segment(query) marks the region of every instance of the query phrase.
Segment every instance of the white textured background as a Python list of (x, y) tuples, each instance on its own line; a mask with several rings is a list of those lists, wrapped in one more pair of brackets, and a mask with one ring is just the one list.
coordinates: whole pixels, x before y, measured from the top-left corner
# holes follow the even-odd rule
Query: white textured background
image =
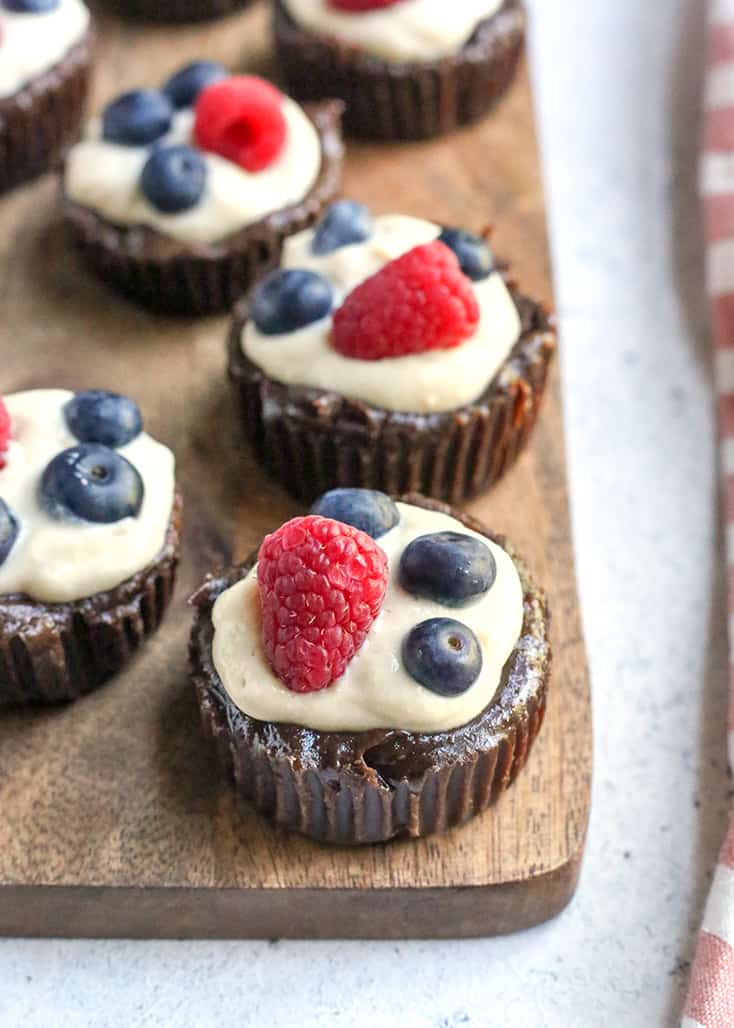
[(674, 1024), (682, 999), (697, 921), (724, 824), (729, 788), (725, 765), (726, 649), (721, 545), (717, 529), (710, 362), (702, 295), (702, 263), (695, 191), (697, 107), (702, 65), (704, 0), (531, 0), (534, 22), (532, 53), (545, 158), (558, 302), (564, 335), (563, 364), (580, 585), (594, 682), (596, 756), (593, 812), (585, 864), (577, 898), (560, 919), (511, 938), (445, 943), (179, 943), (0, 941), (0, 1027), (74, 1026), (174, 1026), (182, 1028), (365, 1026), (629, 1028)]

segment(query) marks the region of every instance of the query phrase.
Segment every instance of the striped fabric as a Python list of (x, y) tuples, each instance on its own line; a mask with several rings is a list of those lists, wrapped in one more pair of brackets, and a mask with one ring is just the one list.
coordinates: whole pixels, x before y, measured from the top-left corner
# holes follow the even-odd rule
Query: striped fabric
[[(701, 184), (707, 233), (707, 279), (715, 343), (721, 454), (724, 488), (728, 568), (734, 568), (734, 0), (712, 0), (710, 7), (710, 41), (709, 64), (705, 93), (704, 152), (701, 169)], [(707, 902), (693, 965), (689, 992), (682, 1021), (683, 1028), (734, 1028), (734, 818), (718, 860), (714, 881)], [(731, 666), (729, 734), (729, 762), (734, 769), (734, 657)], [(734, 571), (730, 571), (729, 624), (730, 648), (734, 654)]]

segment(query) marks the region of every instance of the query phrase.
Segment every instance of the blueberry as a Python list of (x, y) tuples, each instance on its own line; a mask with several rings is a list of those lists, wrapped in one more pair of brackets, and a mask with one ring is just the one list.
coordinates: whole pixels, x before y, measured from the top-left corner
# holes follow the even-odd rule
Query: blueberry
[(203, 60), (191, 63), (183, 67), (168, 79), (162, 88), (162, 92), (167, 96), (175, 108), (179, 109), (193, 106), (195, 101), (199, 94), (207, 86), (226, 77), (228, 73), (223, 66), (215, 62)]
[(147, 145), (158, 139), (170, 130), (173, 113), (173, 108), (169, 99), (161, 92), (149, 89), (142, 89), (124, 93), (106, 107), (102, 115), (103, 138), (112, 142), (128, 145)]
[(143, 426), (142, 415), (136, 403), (128, 397), (102, 390), (88, 390), (77, 394), (67, 402), (63, 409), (66, 422), (73, 435), (81, 442), (97, 443), (114, 448), (125, 446), (141, 433)]
[(488, 277), (493, 270), (494, 262), (492, 251), (485, 241), (479, 237), (463, 230), (454, 228), (444, 228), (439, 236), (439, 240), (452, 250), (457, 258), (462, 272), (473, 281), (479, 281)]
[(275, 335), (297, 330), (328, 315), (332, 307), (333, 295), (330, 283), (322, 276), (310, 271), (299, 269), (273, 271), (256, 288), (251, 306), (251, 315), (257, 327), (265, 335)]
[(395, 526), (401, 520), (398, 508), (389, 496), (376, 490), (357, 488), (337, 488), (324, 493), (312, 506), (311, 513), (336, 520), (351, 525), (376, 539), (383, 535)]
[(204, 157), (197, 150), (185, 145), (168, 145), (155, 149), (144, 166), (141, 177), (141, 189), (152, 206), (165, 213), (175, 213), (184, 211), (196, 206), (204, 192), (207, 174), (207, 167)]
[(407, 671), (416, 681), (434, 693), (449, 697), (459, 695), (469, 689), (479, 676), (483, 662), (481, 648), (475, 635), (469, 627), (451, 618), (431, 618), (416, 625), (404, 639), (402, 649), (402, 660)]
[(4, 500), (0, 497), (0, 566), (4, 563), (8, 556), (17, 538), (19, 532), (19, 528), (17, 520), (10, 508)]
[(314, 254), (325, 255), (343, 246), (364, 241), (371, 235), (373, 228), (372, 220), (367, 207), (354, 201), (342, 200), (330, 205), (316, 227), (312, 240), (311, 249)]
[(479, 539), (460, 532), (445, 531), (416, 538), (404, 549), (399, 566), (399, 577), (401, 585), (411, 594), (427, 598), (451, 607), (465, 606), (490, 589), (496, 577), (496, 563), (490, 548)]
[(94, 443), (82, 443), (58, 454), (46, 467), (41, 478), (39, 499), (42, 505), (53, 518), (60, 520), (79, 519), (90, 522), (111, 523), (132, 516), (137, 516), (142, 506), (144, 487), (140, 474), (130, 462), (110, 448)]
[(6, 9), (17, 13), (40, 14), (50, 12), (58, 7), (60, 0), (2, 0), (0, 6)]

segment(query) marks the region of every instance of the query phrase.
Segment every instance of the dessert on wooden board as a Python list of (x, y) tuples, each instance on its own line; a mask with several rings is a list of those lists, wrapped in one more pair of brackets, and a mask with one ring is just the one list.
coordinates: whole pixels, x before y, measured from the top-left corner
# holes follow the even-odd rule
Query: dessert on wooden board
[(274, 0), (274, 31), (276, 48), (289, 90), (302, 101), (334, 96), (346, 101), (345, 126), (350, 133), (369, 138), (391, 140), (419, 139), (435, 136), (482, 117), (505, 93), (515, 76), (524, 41), (525, 16), (519, 0), (289, 0)]
[(89, 13), (82, 0), (1, 0), (0, 5), (0, 193), (37, 176), (55, 165), (78, 134), (83, 114), (92, 59), (92, 44)]
[(397, 503), (375, 490), (339, 489), (321, 496), (308, 516), (293, 518), (267, 537), (249, 560), (209, 579), (191, 599), (197, 609), (191, 639), (192, 673), (204, 726), (239, 794), (281, 826), (333, 844), (373, 843), (443, 831), (476, 816), (495, 801), (522, 768), (542, 722), (550, 673), (549, 615), (545, 599), (508, 541), (493, 536), (481, 523), (442, 504), (412, 494)]
[[(539, 581), (550, 583), (554, 615), (554, 684), (547, 694), (548, 714), (527, 767), (497, 807), (454, 832), (377, 848), (319, 847), (304, 837), (276, 832), (251, 809), (241, 821), (234, 817), (235, 793), (213, 767), (185, 678), (183, 637), (190, 626), (181, 606), (207, 570), (243, 558), (269, 528), (307, 509), (293, 504), (246, 459), (238, 465), (236, 416), (222, 377), (223, 348), (200, 322), (155, 318), (122, 303), (69, 262), (49, 215), (50, 181), (4, 199), (4, 227), (14, 251), (6, 256), (6, 336), (23, 342), (6, 348), (5, 391), (46, 384), (80, 388), (105, 382), (138, 399), (162, 439), (173, 439), (192, 517), (179, 588), (165, 626), (109, 687), (65, 708), (6, 711), (2, 718), (4, 818), (0, 819), (0, 921), (6, 933), (120, 935), (331, 935), (368, 933), (374, 936), (483, 934), (519, 927), (557, 913), (572, 891), (586, 821), (589, 750), (587, 690), (575, 599), (567, 518), (562, 436), (557, 390), (549, 388), (535, 446), (487, 499), (471, 508), (516, 542)], [(522, 279), (531, 295), (548, 295), (547, 262), (528, 84), (524, 66), (516, 86), (491, 119), (425, 147), (355, 147), (349, 163), (349, 190), (376, 210), (403, 209), (444, 224), (477, 226), (493, 210), (501, 216), (501, 250), (522, 256)], [(200, 54), (234, 68), (262, 69), (265, 4), (237, 19), (206, 27), (206, 48), (195, 31), (151, 30), (100, 14), (102, 59), (98, 66), (98, 107), (124, 88), (162, 82), (169, 72)], [(110, 751), (125, 774), (109, 775)], [(90, 322), (103, 326), (104, 336), (86, 330)]]
[(87, 263), (101, 277), (133, 299), (155, 309), (186, 314), (204, 314), (225, 310), (278, 258), (284, 238), (309, 226), (338, 191), (343, 153), (340, 135), (341, 101), (326, 101), (304, 109), (265, 80), (252, 75), (230, 75), (216, 62), (197, 61), (182, 68), (158, 89), (141, 89), (125, 93), (110, 102), (68, 155), (64, 179), (64, 213), (73, 237)]
[(80, 392), (46, 389), (11, 394), (0, 400), (0, 705), (71, 700), (95, 687), (121, 668), (137, 647), (158, 627), (172, 594), (178, 557), (181, 527), (181, 503), (175, 486), (173, 453), (144, 432), (140, 408), (129, 398), (97, 389)]
[(330, 206), (315, 227), (291, 237), (284, 245), (280, 268), (270, 273), (236, 307), (229, 338), (229, 373), (240, 400), (245, 429), (258, 457), (294, 495), (307, 500), (337, 485), (376, 488), (395, 495), (412, 490), (457, 504), (493, 484), (517, 457), (536, 421), (556, 343), (554, 325), (545, 307), (520, 293), (507, 277), (484, 239), (422, 219), (398, 215), (372, 216), (364, 206), (346, 199)]
[(253, 0), (106, 0), (109, 8), (121, 16), (157, 23), (180, 23), (204, 21), (229, 15), (249, 5)]

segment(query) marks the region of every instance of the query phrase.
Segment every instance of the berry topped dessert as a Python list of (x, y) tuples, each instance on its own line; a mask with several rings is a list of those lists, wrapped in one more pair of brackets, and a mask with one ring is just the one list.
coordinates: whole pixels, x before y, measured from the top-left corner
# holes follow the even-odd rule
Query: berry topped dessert
[(345, 122), (349, 131), (360, 136), (388, 139), (427, 138), (483, 116), (505, 92), (514, 78), (524, 39), (524, 15), (520, 0), (455, 0), (451, 4), (438, 0), (275, 0), (274, 29), (277, 49), (288, 87), (295, 97), (312, 100), (324, 96), (339, 96), (347, 103)]
[(315, 227), (290, 238), (284, 247), (280, 268), (267, 275), (237, 307), (229, 342), (229, 373), (240, 394), (247, 431), (259, 457), (295, 495), (310, 500), (321, 491), (338, 486), (374, 488), (393, 494), (414, 490), (455, 503), (493, 483), (517, 455), (535, 423), (555, 345), (554, 328), (543, 306), (521, 295), (507, 279), (486, 240), (458, 229), (403, 215), (371, 216), (364, 206), (345, 199), (330, 206)]
[(68, 156), (65, 178), (65, 213), (81, 251), (104, 278), (131, 296), (152, 307), (184, 313), (206, 313), (228, 308), (262, 270), (276, 262), (284, 238), (310, 225), (339, 188), (342, 151), (339, 127), (342, 104), (330, 101), (305, 110), (265, 80), (251, 75), (231, 75), (212, 61), (198, 61), (179, 70), (158, 89), (137, 89), (113, 99)]
[(81, 0), (0, 0), (0, 192), (43, 173), (59, 161), (78, 133), (83, 113), (91, 62), (91, 45), (89, 12)]
[(179, 550), (180, 500), (175, 490), (173, 453), (146, 434), (138, 405), (126, 396), (99, 390), (72, 393), (62, 390), (38, 390), (7, 395), (0, 403), (0, 705), (67, 700), (93, 688), (119, 669), (142, 640), (158, 627), (171, 596)]
[(242, 795), (281, 825), (332, 843), (368, 843), (444, 830), (481, 813), (503, 791), (523, 765), (542, 721), (550, 669), (547, 603), (509, 544), (472, 519), (413, 494), (399, 503), (373, 490), (337, 489), (320, 498), (307, 516), (293, 518), (269, 535), (246, 563), (206, 582), (192, 599), (197, 611), (191, 639), (193, 678), (206, 731), (217, 740), (220, 755)]

